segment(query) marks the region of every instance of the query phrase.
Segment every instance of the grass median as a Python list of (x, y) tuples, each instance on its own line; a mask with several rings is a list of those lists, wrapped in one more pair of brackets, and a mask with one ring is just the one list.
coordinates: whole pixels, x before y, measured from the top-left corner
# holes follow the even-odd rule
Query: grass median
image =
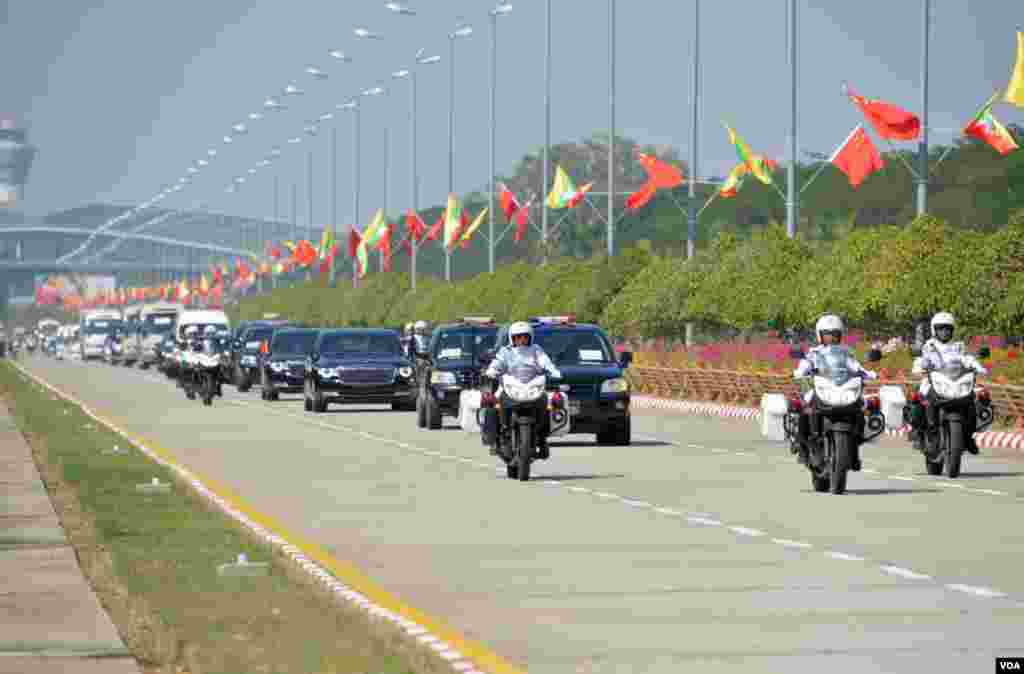
[[(360, 611), (338, 603), (293, 565), (178, 481), (172, 471), (155, 463), (123, 438), (90, 418), (77, 406), (58, 398), (24, 377), (8, 363), (0, 364), (0, 393), (29, 443), (50, 495), (82, 567), (125, 642), (146, 672), (205, 674), (353, 672), (367, 674), (430, 674), (450, 670), (441, 659), (401, 637), (394, 627), (372, 621)], [(241, 552), (251, 560), (271, 563), (266, 576), (220, 577), (217, 566), (235, 560)], [(144, 495), (134, 488), (155, 478), (172, 485), (169, 494)], [(126, 452), (109, 453), (115, 445)]]

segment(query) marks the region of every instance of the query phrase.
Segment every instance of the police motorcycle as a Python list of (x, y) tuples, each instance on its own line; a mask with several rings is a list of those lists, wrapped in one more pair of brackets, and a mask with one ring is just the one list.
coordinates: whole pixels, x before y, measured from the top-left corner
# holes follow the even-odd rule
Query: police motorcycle
[(194, 340), (185, 355), (185, 368), (181, 377), (187, 399), (193, 400), (200, 396), (205, 407), (212, 405), (213, 397), (222, 396), (222, 355), (228, 340), (228, 335), (224, 333), (218, 334), (209, 328), (202, 337)]
[[(519, 373), (512, 371), (501, 376), (499, 382), (487, 376), (482, 377), (483, 389), (477, 414), (483, 444), (490, 447), (505, 463), (507, 478), (528, 481), (532, 462), (538, 459), (548, 459), (549, 453), (539, 451), (542, 415), (547, 415), (548, 437), (561, 430), (566, 429), (569, 421), (568, 404), (565, 394), (569, 389), (569, 385), (560, 385), (545, 374), (530, 378), (531, 373)], [(504, 413), (498, 409), (502, 405), (501, 392), (505, 393)]]
[[(845, 492), (848, 473), (861, 445), (878, 437), (885, 430), (885, 420), (878, 397), (865, 398), (863, 394), (864, 373), (850, 371), (847, 364), (849, 353), (844, 346), (834, 345), (812, 352), (812, 370), (801, 382), (802, 393), (813, 389), (814, 396), (806, 407), (802, 395), (789, 400), (787, 413), (784, 420), (784, 432), (793, 454), (800, 453), (807, 458), (806, 465), (811, 475), (813, 488), (817, 492), (830, 492), (837, 495)], [(799, 438), (800, 417), (805, 414), (809, 417), (809, 431), (803, 441)], [(881, 361), (881, 352), (873, 348), (865, 359), (868, 363)], [(797, 346), (790, 354), (795, 360), (808, 357)]]
[[(915, 428), (925, 429), (923, 450), (927, 474), (935, 476), (944, 475), (948, 478), (957, 478), (960, 474), (963, 454), (967, 447), (969, 419), (972, 406), (976, 421), (974, 433), (985, 430), (993, 423), (994, 415), (990, 393), (985, 389), (976, 389), (977, 372), (959, 359), (939, 369), (923, 369), (933, 395), (925, 401), (917, 390), (911, 396), (911, 405), (904, 406), (904, 422)], [(936, 405), (935, 426), (928, 426), (923, 405)], [(990, 349), (986, 346), (979, 350), (978, 357), (984, 359), (990, 356)], [(914, 346), (911, 354), (916, 358), (920, 358), (922, 354), (920, 347)]]
[(29, 334), (26, 338), (25, 342), (26, 348), (30, 355), (34, 353), (38, 345), (38, 340), (34, 334)]

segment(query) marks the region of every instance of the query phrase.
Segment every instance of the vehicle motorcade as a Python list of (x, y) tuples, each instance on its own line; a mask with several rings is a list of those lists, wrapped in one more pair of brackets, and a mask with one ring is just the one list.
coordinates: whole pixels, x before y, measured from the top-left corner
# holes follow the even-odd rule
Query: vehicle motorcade
[[(794, 454), (799, 453), (799, 426), (801, 414), (810, 414), (809, 434), (806, 441), (808, 458), (807, 465), (815, 491), (842, 494), (846, 491), (847, 474), (852, 468), (854, 458), (861, 445), (878, 437), (885, 430), (885, 421), (878, 396), (866, 399), (863, 392), (864, 372), (852, 372), (847, 365), (849, 357), (847, 349), (841, 345), (813, 351), (812, 371), (803, 381), (813, 387), (814, 395), (810, 404), (806, 406), (802, 395), (790, 399), (784, 423), (785, 436)], [(873, 350), (867, 354), (866, 363), (881, 361), (881, 351)], [(808, 357), (796, 347), (791, 354), (795, 361)]]
[(319, 331), (311, 328), (291, 328), (283, 327), (275, 329), (268, 343), (268, 350), (259, 356), (261, 399), (268, 401), (278, 400), (281, 393), (302, 393), (305, 385), (306, 364), (312, 353)]
[(427, 352), (417, 354), (417, 397), (416, 401), (417, 427), (435, 430), (441, 429), (443, 416), (459, 417), (460, 396), (463, 391), (477, 388), (480, 384), (481, 365), (488, 365), (481, 362), (485, 355), (493, 357), (498, 327), (490, 317), (465, 317), (460, 321), (438, 326), (432, 334)]
[(60, 327), (60, 323), (53, 319), (46, 318), (38, 321), (36, 331), (43, 353), (47, 355), (54, 355), (55, 351), (55, 344), (54, 339), (58, 334)]
[(26, 335), (25, 343), (27, 351), (31, 354), (33, 354), (38, 346), (38, 338), (34, 332), (31, 332)]
[(175, 325), (182, 308), (178, 305), (167, 303), (156, 303), (144, 306), (140, 312), (139, 321), (139, 328), (136, 340), (138, 353), (138, 366), (142, 369), (147, 369), (160, 361), (160, 355), (158, 350), (161, 343), (169, 336), (173, 338)]
[(105, 352), (109, 336), (115, 328), (120, 327), (122, 323), (122, 315), (120, 311), (114, 310), (97, 310), (84, 314), (81, 322), (80, 337), (80, 343), (81, 357), (83, 361), (93, 358), (101, 359), (105, 357)]
[(231, 364), (232, 378), (239, 392), (246, 392), (256, 383), (260, 381), (259, 356), (261, 345), (272, 337), (275, 328), (293, 325), (287, 321), (277, 320), (251, 321), (244, 329), (238, 331), (231, 350)]
[[(185, 331), (190, 327), (196, 326), (198, 335), (203, 335), (207, 326), (214, 326), (215, 332), (230, 331), (230, 322), (226, 314), (221, 310), (183, 310), (179, 313), (175, 327), (175, 347), (170, 356), (175, 365), (175, 373), (180, 374), (185, 361), (184, 357), (188, 352), (189, 345), (186, 339)], [(178, 376), (178, 386), (182, 385), (182, 377)]]
[[(606, 333), (598, 325), (577, 323), (574, 314), (527, 318), (534, 332), (534, 343), (542, 347), (564, 377), (558, 384), (570, 386), (567, 394), (571, 434), (595, 434), (597, 444), (604, 446), (627, 446), (631, 444), (630, 385), (624, 374), (632, 361), (632, 352), (623, 352), (617, 356)], [(495, 342), (496, 350), (509, 344), (507, 324), (499, 329)], [(488, 352), (480, 360), (485, 369), (496, 352)]]
[[(977, 372), (958, 361), (941, 369), (927, 370), (926, 375), (934, 395), (928, 404), (937, 405), (937, 428), (926, 428), (924, 454), (926, 471), (931, 475), (944, 475), (948, 478), (958, 478), (961, 471), (963, 454), (966, 450), (968, 418), (973, 409), (975, 416), (975, 432), (984, 431), (992, 425), (994, 418), (991, 395), (987, 389), (976, 388)], [(984, 346), (979, 350), (978, 359), (988, 359), (991, 354), (989, 347)], [(909, 416), (912, 408), (909, 404), (904, 409), (904, 423), (911, 423)], [(911, 397), (914, 403), (921, 403), (920, 395), (916, 390)], [(916, 347), (911, 350), (914, 357), (920, 357), (922, 351)], [(927, 418), (921, 420), (926, 426)]]
[(415, 410), (416, 388), (413, 364), (402, 351), (399, 332), (394, 330), (363, 328), (321, 330), (306, 364), (304, 403), (305, 411), (326, 412), (330, 403), (347, 404), (359, 403), (390, 404), (393, 410)]
[(124, 323), (115, 326), (107, 337), (104, 349), (104, 361), (111, 365), (119, 365), (124, 361), (125, 345), (129, 340)]
[(229, 348), (230, 332), (226, 329), (220, 330), (204, 330), (201, 337), (191, 341), (184, 356), (184, 365), (181, 378), (186, 397), (191, 400), (199, 397), (205, 406), (211, 406), (214, 398), (222, 395), (222, 379), (221, 356)]
[(142, 307), (138, 305), (134, 305), (126, 308), (123, 313), (123, 319), (124, 323), (122, 345), (122, 357), (120, 361), (124, 366), (132, 366), (139, 360), (139, 340), (140, 318)]
[(164, 373), (167, 378), (172, 379), (176, 378), (178, 373), (178, 363), (175, 359), (175, 353), (177, 346), (177, 342), (173, 331), (171, 334), (165, 335), (156, 348), (156, 363), (158, 370)]

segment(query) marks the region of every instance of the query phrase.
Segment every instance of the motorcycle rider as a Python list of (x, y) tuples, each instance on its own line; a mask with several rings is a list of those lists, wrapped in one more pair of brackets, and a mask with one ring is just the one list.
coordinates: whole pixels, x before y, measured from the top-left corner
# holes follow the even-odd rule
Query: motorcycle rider
[[(527, 381), (545, 373), (551, 378), (562, 379), (561, 374), (544, 350), (538, 345), (533, 344), (533, 329), (528, 322), (514, 322), (509, 328), (508, 335), (509, 343), (499, 350), (483, 375), (497, 381), (505, 374), (512, 374), (522, 381)], [(537, 400), (538, 438), (539, 458), (548, 459), (550, 455), (547, 438), (550, 428), (546, 395)], [(503, 390), (498, 400), (499, 422), (504, 424), (507, 398)], [(492, 446), (491, 453), (496, 454), (496, 449)]]
[[(809, 350), (792, 375), (798, 380), (808, 376), (814, 372), (815, 355), (833, 347), (841, 347), (845, 327), (841, 318), (833, 314), (825, 314), (818, 319), (815, 328), (818, 341), (818, 345)], [(811, 413), (805, 412), (800, 415), (798, 432), (799, 448), (798, 461), (806, 465), (809, 459), (806, 441), (810, 435)], [(847, 368), (851, 374), (863, 374), (866, 379), (876, 379), (878, 374), (865, 368), (847, 352)], [(857, 444), (856, 442), (850, 468), (855, 471), (861, 471), (861, 461)], [(813, 403), (815, 392), (811, 389), (805, 393), (803, 400), (805, 410)]]
[[(931, 320), (931, 337), (921, 346), (921, 356), (915, 359), (912, 370), (913, 374), (924, 374), (929, 370), (958, 365), (971, 369), (981, 375), (987, 375), (988, 371), (971, 354), (967, 353), (964, 341), (953, 341), (956, 322), (954, 316), (948, 312), (938, 312)], [(926, 429), (932, 434), (932, 440), (938, 431), (937, 424), (937, 409), (932, 396), (928, 378), (924, 376), (918, 390), (922, 402), (912, 403), (912, 419), (924, 419), (927, 423), (912, 430), (913, 445), (915, 449), (924, 450)], [(966, 449), (972, 454), (978, 455), (979, 449), (973, 436), (976, 428), (976, 417), (973, 406), (969, 408), (966, 424)], [(922, 406), (925, 414), (920, 414)]]

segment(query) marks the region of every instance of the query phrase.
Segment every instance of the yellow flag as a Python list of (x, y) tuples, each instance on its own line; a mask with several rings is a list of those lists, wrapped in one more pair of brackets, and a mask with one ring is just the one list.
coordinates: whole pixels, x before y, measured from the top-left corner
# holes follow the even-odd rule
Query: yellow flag
[(468, 242), (477, 229), (479, 228), (488, 212), (488, 208), (486, 206), (478, 215), (467, 229), (460, 239), (461, 242)]
[(1017, 55), (1016, 64), (1009, 83), (1006, 90), (1004, 101), (1015, 105), (1024, 108), (1024, 32), (1017, 31)]

